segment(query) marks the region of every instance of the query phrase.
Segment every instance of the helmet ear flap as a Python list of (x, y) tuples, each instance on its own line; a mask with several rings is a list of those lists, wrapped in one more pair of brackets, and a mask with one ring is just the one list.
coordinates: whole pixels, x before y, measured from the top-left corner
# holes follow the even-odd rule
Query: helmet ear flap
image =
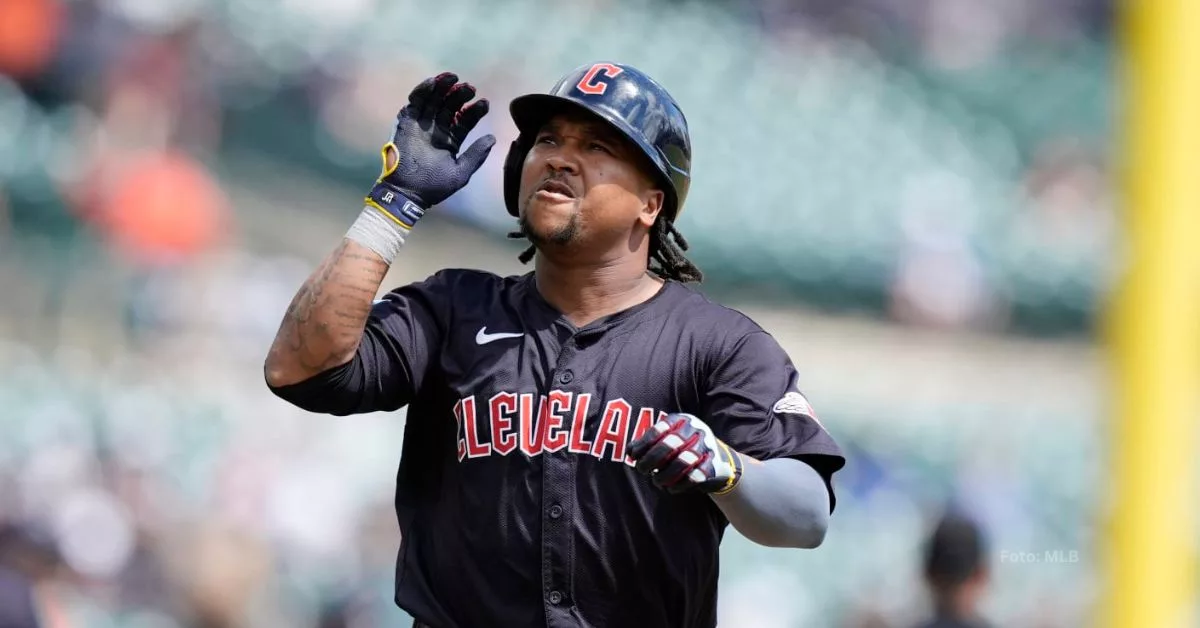
[(519, 136), (510, 146), (503, 167), (503, 176), (504, 198), (508, 213), (515, 217), (519, 216), (519, 190), (524, 160), (531, 146), (523, 136)]

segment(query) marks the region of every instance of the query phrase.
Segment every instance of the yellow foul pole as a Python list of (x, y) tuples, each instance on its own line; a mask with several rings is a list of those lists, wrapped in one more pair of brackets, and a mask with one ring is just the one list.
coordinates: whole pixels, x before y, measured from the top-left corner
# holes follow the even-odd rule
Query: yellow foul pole
[(1126, 0), (1121, 8), (1123, 53), (1119, 58), (1118, 73), (1123, 117), (1119, 172), (1122, 195), (1125, 270), (1117, 290), (1108, 328), (1114, 379), (1114, 416), (1107, 492), (1113, 499), (1104, 550), (1105, 580), (1098, 612), (1099, 624), (1111, 628), (1178, 628), (1200, 625), (1190, 614), (1197, 595), (1194, 548), (1194, 510), (1200, 499), (1194, 465), (1200, 377), (1200, 0)]

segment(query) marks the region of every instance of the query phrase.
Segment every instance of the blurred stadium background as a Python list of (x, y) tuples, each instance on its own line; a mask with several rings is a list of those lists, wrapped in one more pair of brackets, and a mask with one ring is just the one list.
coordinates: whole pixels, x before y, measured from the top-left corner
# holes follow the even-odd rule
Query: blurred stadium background
[(447, 68), (474, 82), (495, 107), (476, 133), (495, 132), (501, 144), (472, 182), (424, 222), (385, 287), (458, 265), (521, 273), (499, 192), (502, 154), (514, 135), (506, 103), (520, 92), (545, 90), (564, 71), (588, 61), (613, 58), (645, 68), (676, 94), (690, 120), (696, 155), (693, 189), (681, 225), (714, 297), (748, 311), (791, 350), (818, 411), (850, 455), (829, 539), (818, 552), (764, 550), (730, 532), (723, 550), (721, 626), (900, 628), (926, 612), (920, 573), (921, 542), (947, 503), (977, 517), (988, 533), (992, 581), (983, 607), (998, 626), (1082, 626), (1097, 587), (1095, 520), (1101, 501), (1102, 365), (1093, 332), (1118, 256), (1110, 163), (1114, 102), (1111, 2), (1104, 0), (743, 0), (736, 2), (644, 0), (0, 0), (0, 522), (4, 547), (20, 549), (60, 627), (406, 626), (389, 599), (396, 537), (390, 502), (404, 413), (340, 419), (304, 415), (271, 396), (262, 383), (261, 360), (293, 291), (354, 218), (396, 110), (417, 80)]

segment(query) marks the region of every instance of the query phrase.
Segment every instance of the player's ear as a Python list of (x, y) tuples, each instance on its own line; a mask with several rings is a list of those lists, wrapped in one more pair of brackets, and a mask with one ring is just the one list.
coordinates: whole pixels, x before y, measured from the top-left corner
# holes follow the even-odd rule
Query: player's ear
[(643, 226), (648, 229), (652, 227), (662, 209), (665, 198), (665, 193), (661, 190), (652, 188), (647, 191), (643, 198), (644, 202), (643, 207), (638, 219)]

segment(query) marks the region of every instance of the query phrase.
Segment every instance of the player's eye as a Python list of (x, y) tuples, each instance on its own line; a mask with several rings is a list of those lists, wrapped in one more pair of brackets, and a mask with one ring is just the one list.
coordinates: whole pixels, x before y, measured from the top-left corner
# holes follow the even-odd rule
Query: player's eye
[(599, 142), (591, 142), (589, 147), (591, 150), (598, 151), (611, 155), (614, 153), (607, 145)]
[(554, 144), (555, 140), (552, 134), (548, 133), (540, 133), (535, 139), (535, 143), (540, 144)]

